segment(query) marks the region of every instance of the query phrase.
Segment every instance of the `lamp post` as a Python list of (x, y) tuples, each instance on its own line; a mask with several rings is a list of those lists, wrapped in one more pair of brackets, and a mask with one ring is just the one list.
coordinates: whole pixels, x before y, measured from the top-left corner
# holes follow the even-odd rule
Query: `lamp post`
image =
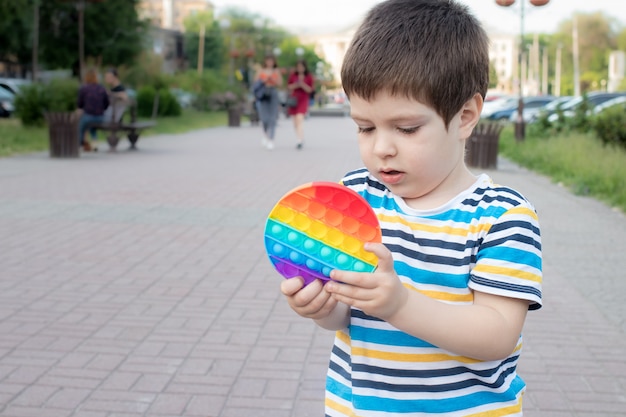
[[(517, 119), (515, 123), (515, 136), (517, 141), (523, 141), (525, 137), (525, 124), (523, 116), (524, 103), (523, 98), (523, 92), (522, 71), (523, 61), (522, 61), (524, 45), (524, 26), (525, 4), (526, 0), (520, 0), (520, 41), (518, 55), (518, 83), (519, 95)], [(507, 7), (512, 6), (516, 0), (495, 0), (497, 5)], [(531, 5), (539, 7), (548, 4), (550, 0), (530, 0)]]

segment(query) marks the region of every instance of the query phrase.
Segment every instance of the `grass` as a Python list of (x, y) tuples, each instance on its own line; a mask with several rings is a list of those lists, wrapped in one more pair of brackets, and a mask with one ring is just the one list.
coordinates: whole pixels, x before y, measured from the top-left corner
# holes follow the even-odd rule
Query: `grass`
[(592, 196), (626, 212), (626, 150), (612, 146), (605, 146), (591, 134), (573, 133), (563, 134), (548, 138), (527, 137), (525, 141), (518, 143), (514, 140), (513, 128), (507, 128), (501, 133), (500, 144), (500, 152), (508, 158), (527, 168), (548, 176), (555, 182), (561, 183), (569, 188), (575, 194)]
[(18, 119), (12, 118), (10, 119), (0, 119), (0, 157), (4, 157), (16, 154), (48, 150), (48, 135), (46, 127), (23, 127)]
[[(8, 119), (0, 119), (0, 158), (18, 154), (44, 151), (48, 149), (48, 132), (46, 127), (23, 127), (17, 117)], [(142, 135), (147, 136), (151, 135), (184, 133), (189, 131), (219, 126), (225, 126), (227, 122), (227, 116), (225, 112), (202, 112), (190, 109), (185, 109), (180, 117), (161, 117), (157, 119), (157, 125), (153, 128), (146, 130)], [(101, 131), (98, 137), (103, 138)]]

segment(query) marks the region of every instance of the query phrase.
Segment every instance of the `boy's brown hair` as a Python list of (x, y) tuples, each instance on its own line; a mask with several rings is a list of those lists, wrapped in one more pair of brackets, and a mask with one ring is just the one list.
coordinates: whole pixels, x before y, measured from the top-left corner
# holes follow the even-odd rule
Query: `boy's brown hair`
[(402, 94), (432, 107), (443, 119), (447, 128), (453, 116), (458, 113), (464, 104), (478, 92), (484, 98), (487, 90), (489, 73), (488, 37), (478, 21), (469, 12), (468, 8), (452, 0), (387, 0), (372, 8), (359, 28), (345, 56), (341, 72), (343, 87), (348, 97), (353, 94), (370, 101), (379, 91), (386, 91), (393, 95)]

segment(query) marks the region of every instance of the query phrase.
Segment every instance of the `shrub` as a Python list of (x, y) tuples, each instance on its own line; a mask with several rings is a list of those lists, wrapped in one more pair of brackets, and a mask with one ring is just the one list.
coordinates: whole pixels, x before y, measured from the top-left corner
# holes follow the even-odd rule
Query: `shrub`
[(15, 113), (24, 126), (34, 126), (43, 125), (44, 120), (43, 109), (45, 106), (45, 96), (43, 90), (43, 86), (39, 84), (31, 84), (21, 88), (15, 99)]
[[(173, 94), (167, 89), (158, 89), (159, 95), (158, 110), (157, 114), (160, 116), (179, 116), (183, 113), (180, 105)], [(154, 102), (156, 92), (155, 88), (151, 86), (144, 86), (139, 89), (137, 93), (137, 112), (139, 117), (152, 117)]]
[(44, 90), (46, 97), (46, 111), (72, 111), (76, 110), (78, 93), (80, 85), (77, 79), (58, 79), (50, 81), (44, 88)]
[(23, 125), (28, 126), (33, 126), (42, 125), (44, 121), (44, 112), (49, 111), (74, 111), (76, 108), (79, 85), (78, 81), (73, 79), (67, 80), (53, 80), (47, 84), (33, 84), (24, 86), (17, 95), (15, 100), (16, 114), (20, 119)]
[(138, 89), (137, 94), (137, 113), (139, 117), (152, 117), (154, 99), (156, 92), (155, 88), (151, 86), (145, 86)]
[(181, 106), (176, 98), (168, 89), (164, 88), (159, 90), (159, 99), (158, 116), (180, 116), (182, 112)]
[(604, 145), (616, 145), (626, 149), (626, 106), (622, 105), (618, 105), (607, 109), (602, 112), (593, 119), (592, 126), (597, 136)]

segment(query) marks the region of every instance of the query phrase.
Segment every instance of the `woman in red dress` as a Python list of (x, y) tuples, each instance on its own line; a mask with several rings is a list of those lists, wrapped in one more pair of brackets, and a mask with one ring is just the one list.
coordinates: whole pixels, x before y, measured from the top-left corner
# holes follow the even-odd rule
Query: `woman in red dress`
[(312, 76), (309, 72), (306, 64), (304, 60), (297, 60), (295, 71), (288, 78), (287, 86), (291, 96), (296, 98), (297, 102), (295, 106), (289, 108), (288, 113), (293, 119), (296, 133), (298, 141), (297, 145), (297, 149), (302, 149), (304, 138), (303, 124), (305, 115), (308, 111), (309, 102), (311, 94), (314, 90), (314, 81)]

